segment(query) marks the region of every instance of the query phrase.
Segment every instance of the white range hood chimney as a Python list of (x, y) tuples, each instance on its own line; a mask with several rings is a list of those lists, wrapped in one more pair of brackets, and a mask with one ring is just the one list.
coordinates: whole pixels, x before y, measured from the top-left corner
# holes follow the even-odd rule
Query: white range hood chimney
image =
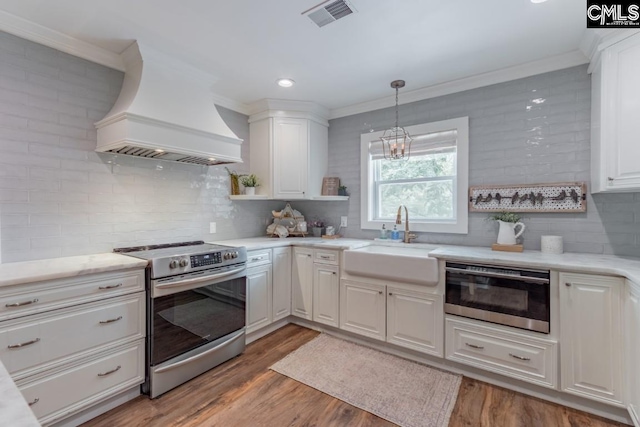
[(127, 68), (121, 92), (114, 106), (105, 118), (95, 124), (97, 131), (97, 151), (115, 153), (195, 164), (210, 165), (224, 163), (241, 162), (241, 140), (233, 133), (220, 116), (213, 101), (212, 86), (217, 78), (187, 64), (145, 47), (135, 42), (122, 55)]

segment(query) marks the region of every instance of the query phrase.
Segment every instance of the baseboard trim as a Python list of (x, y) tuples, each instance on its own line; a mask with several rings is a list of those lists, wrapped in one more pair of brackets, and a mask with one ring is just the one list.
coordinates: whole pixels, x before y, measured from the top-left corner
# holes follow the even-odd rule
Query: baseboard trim
[(632, 425), (633, 421), (628, 411), (624, 408), (615, 407), (558, 391), (545, 388), (462, 364), (400, 347), (392, 344), (355, 334), (332, 327), (319, 324), (295, 317), (289, 317), (290, 322), (294, 324), (324, 333), (378, 350), (447, 371), (460, 374), (471, 378), (537, 398), (582, 411), (608, 419)]

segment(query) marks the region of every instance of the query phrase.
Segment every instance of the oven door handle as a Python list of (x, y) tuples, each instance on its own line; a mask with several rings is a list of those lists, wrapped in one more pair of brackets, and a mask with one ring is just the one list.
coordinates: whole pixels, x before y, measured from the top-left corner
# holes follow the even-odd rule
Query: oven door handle
[(235, 336), (228, 340), (216, 346), (201, 353), (180, 361), (172, 364), (155, 369), (153, 373), (162, 373), (187, 364), (204, 357), (216, 351), (233, 343), (239, 339), (245, 337), (244, 329)]
[(478, 272), (476, 271), (457, 268), (450, 267), (446, 267), (446, 271), (468, 275), (472, 275), (484, 277), (505, 278), (511, 279), (519, 281), (543, 284), (548, 284), (549, 280), (548, 279), (533, 277), (523, 276), (519, 276), (499, 273), (487, 272)]
[(231, 270), (221, 273), (210, 275), (202, 276), (195, 278), (161, 284), (155, 284), (154, 287), (160, 289), (183, 286), (188, 285), (195, 283), (217, 279), (223, 278), (246, 270), (245, 265), (243, 267)]

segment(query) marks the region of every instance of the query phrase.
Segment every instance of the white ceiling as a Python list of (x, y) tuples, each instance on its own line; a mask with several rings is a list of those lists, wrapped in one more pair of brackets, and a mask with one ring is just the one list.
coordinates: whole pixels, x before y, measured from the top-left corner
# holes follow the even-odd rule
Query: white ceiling
[[(558, 55), (576, 51), (585, 32), (585, 0), (551, 0), (541, 4), (533, 4), (528, 0), (352, 0), (357, 12), (320, 29), (301, 13), (322, 0), (186, 0), (2, 0), (0, 10), (119, 54), (135, 39), (206, 70), (218, 78), (214, 91), (220, 95), (245, 104), (266, 98), (314, 101), (333, 109), (393, 95), (389, 83), (396, 79), (406, 79), (408, 91)], [(279, 77), (291, 77), (298, 83), (291, 89), (280, 88), (274, 82)]]

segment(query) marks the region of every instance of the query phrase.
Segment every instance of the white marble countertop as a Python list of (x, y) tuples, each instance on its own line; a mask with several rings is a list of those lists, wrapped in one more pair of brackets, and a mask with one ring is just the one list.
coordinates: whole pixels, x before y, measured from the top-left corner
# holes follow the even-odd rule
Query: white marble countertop
[(14, 427), (39, 427), (40, 425), (27, 403), (8, 373), (2, 363), (0, 363), (0, 418), (1, 420), (0, 425), (4, 425)]
[(14, 263), (0, 264), (0, 287), (77, 276), (96, 273), (135, 268), (143, 268), (147, 265), (147, 261), (114, 253), (99, 254), (20, 262)]
[(212, 242), (211, 243), (233, 246), (244, 246), (249, 250), (288, 246), (302, 246), (321, 247), (337, 249), (354, 249), (372, 245), (382, 245), (394, 247), (430, 249), (429, 256), (445, 260), (455, 260), (473, 262), (491, 263), (532, 268), (546, 268), (567, 271), (622, 276), (640, 284), (640, 259), (603, 255), (575, 253), (555, 254), (546, 254), (539, 251), (525, 251), (521, 253), (492, 251), (491, 248), (417, 243), (408, 244), (356, 239), (340, 239), (330, 240), (310, 237), (304, 238), (287, 238), (283, 239), (264, 237), (251, 238)]

